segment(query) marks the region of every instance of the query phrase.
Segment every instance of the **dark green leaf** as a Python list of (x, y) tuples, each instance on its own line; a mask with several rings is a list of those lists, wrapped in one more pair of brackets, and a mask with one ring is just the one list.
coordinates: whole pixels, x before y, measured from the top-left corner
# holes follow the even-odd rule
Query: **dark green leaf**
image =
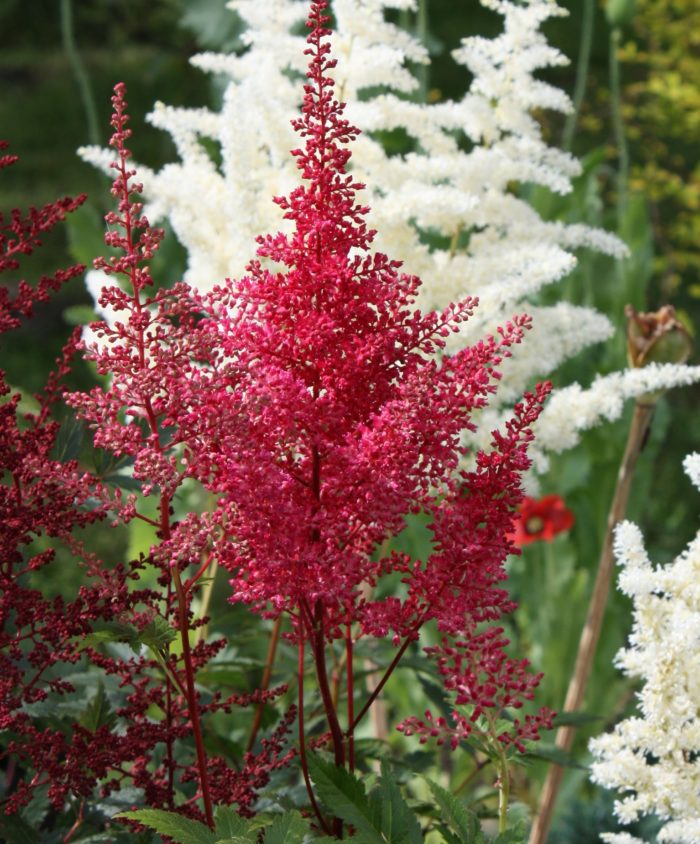
[(554, 727), (567, 726), (576, 726), (602, 720), (602, 716), (575, 710), (574, 712), (562, 712), (557, 714), (553, 721)]
[(309, 771), (319, 797), (332, 813), (354, 827), (358, 844), (387, 844), (380, 832), (379, 820), (370, 806), (363, 783), (348, 771), (322, 759), (316, 755), (309, 755)]
[(462, 844), (477, 844), (483, 840), (478, 818), (463, 805), (454, 795), (431, 780), (426, 780), (439, 810), (441, 819), (457, 834)]
[(136, 821), (152, 829), (158, 833), (169, 837), (179, 844), (216, 844), (217, 838), (210, 828), (204, 824), (175, 813), (156, 809), (141, 809), (141, 810), (122, 812), (114, 817)]
[(215, 833), (218, 839), (227, 839), (239, 836), (245, 837), (250, 828), (250, 824), (233, 809), (226, 806), (218, 806), (215, 811)]
[(273, 823), (267, 831), (264, 840), (266, 844), (302, 844), (305, 834), (308, 830), (308, 826), (298, 812), (289, 812), (276, 818)]
[(4, 814), (0, 814), (0, 838), (10, 844), (41, 844), (41, 839), (39, 834), (20, 817), (17, 815), (8, 816)]
[(381, 819), (381, 831), (384, 839), (389, 844), (422, 844), (423, 837), (420, 825), (415, 815), (404, 799), (386, 761), (382, 759), (381, 766), (381, 774), (378, 785), (373, 791), (370, 797), (370, 802), (374, 809)]
[(105, 693), (104, 685), (99, 681), (97, 690), (94, 696), (87, 706), (83, 714), (80, 719), (80, 725), (94, 733), (101, 727), (106, 725), (110, 726), (116, 721), (116, 716), (112, 711)]

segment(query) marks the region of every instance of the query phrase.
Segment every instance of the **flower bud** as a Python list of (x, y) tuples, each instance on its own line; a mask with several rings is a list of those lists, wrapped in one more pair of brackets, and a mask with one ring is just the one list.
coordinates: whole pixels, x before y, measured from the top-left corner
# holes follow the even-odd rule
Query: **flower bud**
[(627, 26), (632, 21), (635, 12), (636, 0), (607, 0), (605, 8), (606, 17), (611, 27), (618, 28)]
[(631, 367), (638, 368), (653, 362), (658, 363), (674, 363), (681, 364), (686, 362), (692, 351), (692, 342), (689, 332), (676, 317), (674, 308), (668, 304), (655, 312), (638, 313), (630, 304), (625, 309), (627, 321), (628, 360)]

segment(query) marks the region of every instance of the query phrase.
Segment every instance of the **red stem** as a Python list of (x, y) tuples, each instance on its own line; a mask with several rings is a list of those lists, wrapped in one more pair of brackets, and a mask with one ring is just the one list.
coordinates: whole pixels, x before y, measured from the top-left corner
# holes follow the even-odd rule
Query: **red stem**
[(354, 680), (353, 657), (353, 642), (350, 623), (346, 625), (346, 665), (347, 687), (347, 702), (348, 740), (347, 744), (348, 750), (348, 760), (350, 772), (354, 771), (355, 766), (354, 739)]
[(189, 624), (187, 602), (185, 593), (178, 570), (175, 566), (172, 570), (174, 583), (177, 595), (179, 626), (183, 652), (183, 660), (185, 668), (188, 708), (195, 742), (201, 789), (207, 823), (213, 830), (214, 826), (213, 809), (209, 788), (207, 762), (207, 758), (202, 735), (198, 707), (197, 693), (195, 687), (195, 676), (189, 639)]
[(381, 692), (383, 688), (410, 644), (413, 640), (413, 636), (409, 635), (403, 643), (378, 684), (368, 698), (360, 711), (347, 730), (346, 735), (351, 736), (357, 726)]
[[(267, 691), (270, 685), (273, 667), (281, 630), (282, 616), (280, 615), (275, 621), (268, 646), (265, 666), (260, 686), (260, 691)], [(251, 752), (255, 743), (256, 737), (260, 727), (265, 704), (262, 700), (257, 706), (246, 751)]]
[(214, 551), (212, 551), (194, 575), (185, 582), (184, 590), (187, 594), (201, 577), (212, 562), (214, 558)]
[(298, 665), (298, 713), (299, 735), (299, 750), (303, 777), (313, 810), (323, 831), (329, 835), (330, 831), (322, 815), (314, 794), (308, 768), (304, 727), (304, 647), (305, 641), (303, 627), (299, 624)]

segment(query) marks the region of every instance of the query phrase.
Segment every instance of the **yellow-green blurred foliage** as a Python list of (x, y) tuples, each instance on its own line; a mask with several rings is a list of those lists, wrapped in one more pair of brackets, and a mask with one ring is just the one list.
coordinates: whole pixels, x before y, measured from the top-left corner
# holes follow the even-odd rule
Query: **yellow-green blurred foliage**
[(700, 147), (700, 0), (637, 0), (635, 13), (619, 54), (623, 64), (625, 129), (632, 148), (631, 190), (643, 193), (649, 199), (657, 248), (657, 277), (661, 279), (663, 296), (670, 296), (682, 285), (686, 294), (700, 299), (700, 163), (697, 158)]

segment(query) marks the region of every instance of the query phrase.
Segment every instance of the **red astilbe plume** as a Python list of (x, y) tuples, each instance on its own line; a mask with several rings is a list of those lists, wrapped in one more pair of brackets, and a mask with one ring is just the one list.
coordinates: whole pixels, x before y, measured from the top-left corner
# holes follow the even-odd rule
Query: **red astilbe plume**
[[(85, 553), (78, 530), (104, 518), (111, 497), (100, 483), (73, 461), (59, 460), (57, 444), (59, 425), (51, 417), (52, 405), (60, 396), (77, 340), (75, 333), (66, 345), (43, 393), (36, 396), (38, 411), (20, 414), (20, 394), (12, 394), (4, 372), (0, 371), (0, 555), (0, 729), (4, 737), (0, 754), (9, 794), (2, 807), (10, 814), (29, 800), (36, 787), (49, 784), (48, 796), (56, 808), (62, 808), (67, 794), (87, 795), (93, 790), (106, 759), (122, 763), (125, 754), (105, 753), (105, 736), (60, 717), (58, 703), (84, 709), (83, 695), (65, 678), (82, 658), (79, 644), (98, 624), (114, 621), (127, 605), (126, 572), (122, 567), (106, 572)], [(82, 197), (67, 198), (24, 213), (16, 208), (6, 217), (0, 214), (0, 273), (19, 274), (23, 259), (41, 245), (40, 237), (84, 201)], [(42, 277), (34, 287), (23, 279), (0, 287), (0, 333), (16, 328), (31, 312), (34, 302), (43, 301), (63, 283), (85, 269), (78, 265)], [(36, 582), (47, 584), (59, 549), (76, 561), (75, 580), (88, 575), (74, 600), (44, 596)], [(16, 155), (0, 157), (0, 169), (17, 161)], [(78, 560), (88, 563), (81, 571)]]
[[(66, 197), (47, 204), (40, 209), (31, 206), (27, 212), (15, 208), (7, 215), (0, 210), (0, 274), (19, 270), (22, 257), (30, 255), (41, 245), (41, 236), (49, 231), (69, 213), (77, 209), (86, 200), (86, 195), (82, 194), (75, 198)], [(21, 316), (27, 317), (31, 314), (33, 303), (47, 301), (52, 291), (56, 291), (66, 282), (84, 271), (84, 266), (76, 265), (66, 269), (60, 269), (51, 275), (43, 275), (33, 287), (23, 278), (14, 284), (0, 287), (0, 333), (19, 326)], [(12, 165), (19, 159), (15, 154), (0, 155), (0, 170)], [(7, 141), (0, 141), (0, 152), (8, 148)]]
[[(210, 380), (216, 338), (198, 325), (197, 305), (187, 285), (179, 283), (168, 289), (155, 289), (148, 265), (162, 239), (162, 231), (150, 226), (138, 197), (142, 189), (129, 165), (129, 128), (124, 83), (114, 88), (111, 144), (116, 153), (112, 193), (119, 205), (105, 217), (109, 227), (105, 240), (115, 253), (95, 261), (95, 266), (116, 282), (104, 286), (98, 303), (116, 314), (113, 323), (98, 322), (90, 326), (96, 341), (84, 347), (86, 358), (95, 362), (99, 373), (109, 377), (109, 386), (69, 395), (67, 400), (93, 431), (94, 445), (131, 464), (133, 479), (141, 484), (141, 496), (131, 495), (117, 515), (124, 523), (138, 518), (156, 529), (157, 539), (141, 562), (131, 566), (136, 579), (144, 567), (155, 567), (159, 589), (132, 591), (133, 610), (129, 619), (139, 630), (154, 624), (161, 635), (157, 659), (118, 660), (91, 649), (91, 658), (131, 692), (119, 713), (133, 739), (144, 750), (128, 770), (128, 778), (144, 790), (146, 804), (202, 817), (213, 827), (213, 805), (237, 803), (240, 813), (249, 814), (259, 789), (266, 783), (270, 773), (287, 760), (282, 741), (294, 716), (293, 707), (260, 754), (234, 760), (208, 755), (204, 745), (208, 714), (272, 701), (284, 693), (286, 687), (224, 697), (218, 692), (203, 695), (197, 688), (197, 673), (226, 646), (224, 639), (192, 646), (189, 634), (208, 620), (194, 617), (192, 599), (213, 558), (213, 546), (229, 539), (224, 509), (209, 513), (190, 512), (178, 519), (174, 513), (174, 498), (180, 492), (192, 492), (194, 471), (183, 455), (194, 452), (186, 421), (199, 392), (197, 382)], [(182, 803), (174, 799), (180, 789), (189, 797)], [(180, 655), (170, 641), (179, 637)], [(201, 798), (203, 813), (196, 807)]]
[[(352, 649), (362, 636), (392, 637), (398, 649), (380, 687), (424, 625), (433, 620), (448, 637), (471, 637), (480, 623), (494, 620), (513, 607), (499, 583), (505, 578), (504, 559), (514, 550), (508, 535), (520, 496), (520, 475), (527, 466), (526, 447), (547, 386), (527, 395), (503, 433), (494, 433), (493, 451), (473, 456), (474, 470), (462, 471), (461, 431), (473, 428), (472, 416), (494, 391), (498, 364), (521, 339), (530, 320), (517, 315), (497, 334), (451, 357), (436, 358), (449, 334), (473, 313), (477, 300), (468, 298), (439, 313), (421, 314), (414, 305), (420, 279), (399, 272), (399, 263), (371, 250), (374, 233), (366, 227), (366, 209), (355, 199), (360, 186), (346, 170), (352, 141), (359, 132), (343, 118), (344, 106), (334, 99), (325, 2), (311, 3), (307, 54), (310, 58), (302, 117), (293, 124), (306, 144), (293, 152), (305, 183), (277, 202), (295, 226), (294, 233), (263, 236), (247, 277), (216, 289), (199, 307), (210, 315), (196, 330), (217, 338), (216, 353), (211, 355), (209, 381), (199, 371), (177, 421), (191, 433), (186, 459), (190, 467), (221, 500), (234, 541), (221, 544), (216, 553), (231, 574), (232, 598), (269, 617), (290, 616), (300, 653), (300, 687), (306, 642), (311, 650), (337, 764), (353, 764), (352, 732), (380, 689), (375, 690), (355, 716), (352, 686)], [(425, 561), (377, 549), (403, 529), (408, 513), (428, 513), (434, 550)], [(338, 713), (325, 665), (335, 640), (344, 639), (348, 664), (348, 713)], [(396, 572), (402, 576), (406, 597), (371, 598), (374, 587)], [(303, 721), (300, 717), (302, 762), (304, 754)]]

